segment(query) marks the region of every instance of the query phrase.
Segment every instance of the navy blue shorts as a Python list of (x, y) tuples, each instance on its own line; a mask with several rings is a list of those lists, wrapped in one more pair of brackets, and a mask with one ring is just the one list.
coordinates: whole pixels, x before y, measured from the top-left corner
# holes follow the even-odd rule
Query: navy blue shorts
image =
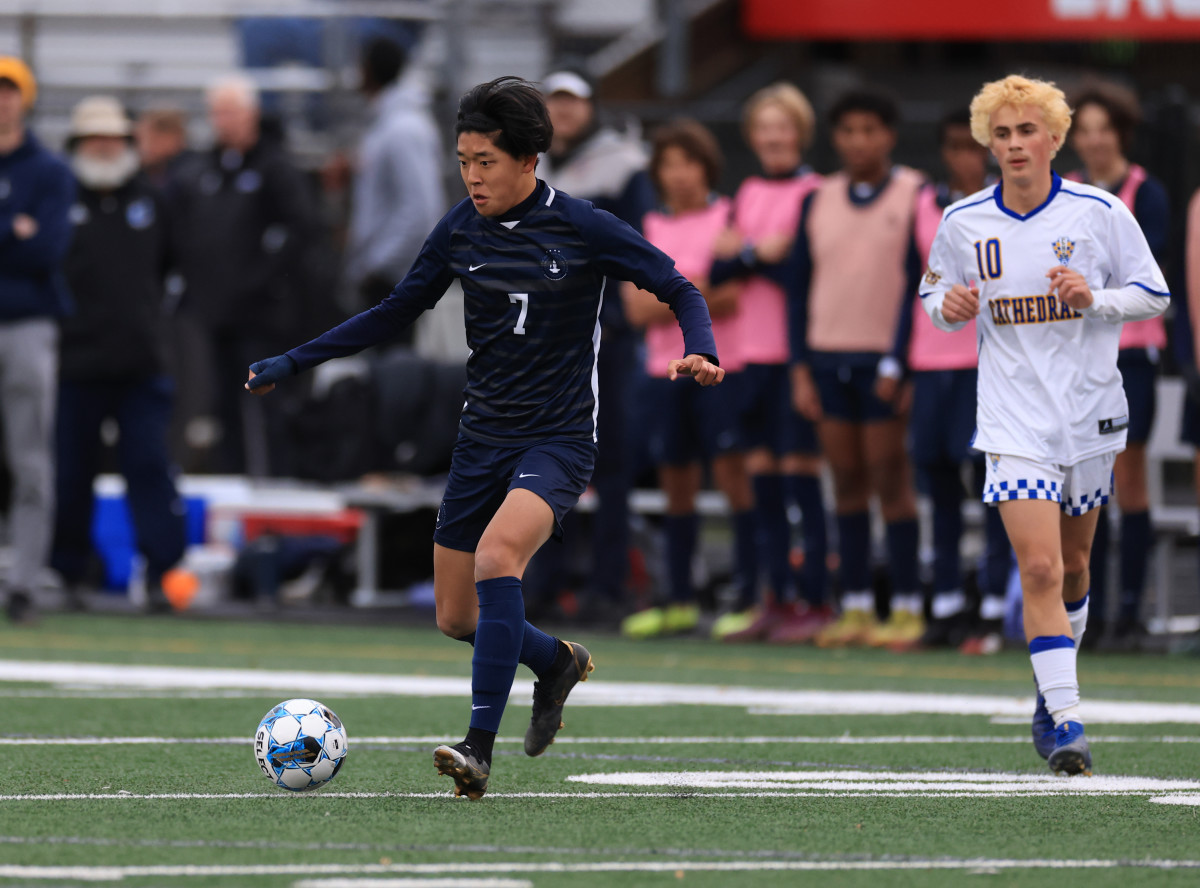
[(856, 423), (863, 423), (893, 419), (896, 415), (893, 406), (877, 398), (874, 393), (878, 364), (883, 355), (874, 353), (856, 352), (839, 353), (813, 352), (809, 354), (812, 375), (818, 391), (824, 418)]
[(1180, 440), (1200, 449), (1200, 408), (1189, 398), (1185, 398), (1181, 423), (1181, 429)]
[(673, 381), (663, 378), (650, 378), (644, 382), (644, 392), (651, 424), (650, 453), (656, 465), (682, 466), (723, 454), (743, 451), (738, 414), (739, 392), (742, 374), (727, 374), (718, 386), (704, 387), (687, 377)]
[(977, 369), (968, 369), (933, 371), (920, 371), (913, 374), (913, 396), (909, 429), (911, 458), (914, 465), (959, 464), (969, 461), (977, 456), (971, 446), (976, 424)]
[(1145, 443), (1149, 439), (1154, 419), (1156, 406), (1156, 381), (1158, 369), (1157, 353), (1152, 354), (1147, 348), (1130, 348), (1119, 350), (1117, 365), (1122, 377), (1124, 390), (1128, 404), (1129, 423), (1127, 438), (1128, 443)]
[(595, 465), (596, 447), (592, 442), (561, 438), (519, 446), (483, 443), (460, 434), (453, 451), (451, 467), (434, 534), (434, 542), (449, 549), (474, 552), (485, 530), (510, 490), (517, 488), (527, 489), (542, 498), (553, 510), (555, 518), (554, 538), (562, 539), (561, 522), (585, 490)]
[(790, 375), (787, 365), (748, 364), (740, 375), (738, 398), (743, 441), (747, 450), (765, 448), (777, 457), (789, 454), (818, 454), (819, 448), (815, 425), (795, 411), (792, 405)]

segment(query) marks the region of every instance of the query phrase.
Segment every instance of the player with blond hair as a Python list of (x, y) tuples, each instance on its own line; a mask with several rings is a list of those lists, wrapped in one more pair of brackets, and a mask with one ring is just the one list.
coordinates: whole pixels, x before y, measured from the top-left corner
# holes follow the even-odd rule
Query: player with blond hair
[[(828, 596), (826, 513), (820, 480), (822, 462), (815, 424), (791, 409), (788, 372), (787, 293), (789, 258), (797, 233), (803, 202), (820, 184), (823, 179), (802, 161), (813, 138), (816, 122), (811, 103), (795, 85), (781, 81), (755, 92), (743, 106), (743, 137), (758, 159), (761, 170), (743, 181), (732, 202), (728, 228), (718, 236), (714, 246), (715, 260), (708, 280), (716, 287), (735, 279), (739, 285), (737, 320), (740, 354), (746, 364), (739, 377), (740, 433), (746, 448), (746, 468), (752, 480), (754, 511), (734, 518), (737, 532), (743, 536), (759, 535), (759, 563), (767, 582), (767, 596), (761, 603), (755, 599), (756, 584), (742, 584), (737, 605), (714, 624), (713, 635), (720, 640), (736, 642), (763, 640), (790, 644), (809, 640), (832, 619)], [(791, 532), (788, 516), (790, 505), (800, 510), (805, 557), (800, 575), (793, 577), (790, 566)]]
[(931, 250), (928, 270), (918, 292), (935, 326), (953, 332), (976, 318), (979, 354), (976, 448), (988, 455), (984, 502), (997, 506), (1016, 554), (1023, 592), (1025, 630), (1039, 694), (1033, 721), (1034, 746), (1056, 773), (1091, 774), (1092, 759), (1080, 716), (1076, 653), (1087, 621), (1090, 551), (1101, 505), (1111, 496), (1114, 456), (1125, 447), (1128, 408), (1116, 362), (1122, 322), (1158, 316), (1170, 303), (1167, 286), (1137, 221), (1123, 203), (1098, 187), (1064, 182), (1050, 167), (1070, 127), (1071, 113), (1063, 92), (1051, 83), (1014, 75), (985, 85), (971, 103), (971, 134), (994, 154), (1002, 173), (1001, 183), (948, 206)]

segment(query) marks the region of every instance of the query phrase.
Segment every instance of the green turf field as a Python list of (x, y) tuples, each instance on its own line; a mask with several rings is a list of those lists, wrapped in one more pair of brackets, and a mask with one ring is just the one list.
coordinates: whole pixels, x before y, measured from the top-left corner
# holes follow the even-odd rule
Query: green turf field
[[(713, 644), (695, 639), (643, 644), (584, 634), (598, 671), (571, 696), (560, 741), (538, 760), (521, 754), (530, 676), (523, 671), (506, 715), (487, 797), (476, 804), (455, 798), (430, 764), (433, 745), (461, 738), (468, 714), (469, 649), (425, 628), (342, 626), (86, 615), (48, 617), (35, 629), (0, 628), (0, 885), (293, 886), (328, 888), (692, 886), (1023, 884), (1031, 886), (1200, 884), (1200, 670), (1195, 659), (1083, 654), (1080, 668), (1096, 765), (1094, 778), (1053, 778), (1027, 741), (1033, 690), (1028, 659), (1019, 650), (984, 659)], [(293, 695), (315, 697), (336, 710), (348, 729), (350, 755), (337, 780), (318, 792), (298, 796), (275, 789), (256, 768), (251, 741), (257, 722), (272, 705)]]

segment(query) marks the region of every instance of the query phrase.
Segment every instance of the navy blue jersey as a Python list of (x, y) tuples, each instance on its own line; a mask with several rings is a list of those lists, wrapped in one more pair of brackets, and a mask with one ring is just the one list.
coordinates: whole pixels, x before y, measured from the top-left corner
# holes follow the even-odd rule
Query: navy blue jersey
[(612, 215), (539, 182), (526, 211), (514, 222), (481, 216), (468, 199), (458, 204), (435, 226), (409, 273), (383, 301), (288, 354), (301, 370), (391, 339), (440, 299), (453, 279), (459, 277), (465, 294), (465, 321), (469, 355), (461, 431), (472, 439), (493, 443), (527, 443), (555, 436), (595, 440), (598, 391), (595, 360), (600, 344), (598, 317), (603, 298), (619, 299), (618, 292), (605, 293), (606, 277), (630, 281), (672, 307), (684, 332), (685, 352), (717, 358), (708, 311), (700, 292), (674, 269), (674, 261)]

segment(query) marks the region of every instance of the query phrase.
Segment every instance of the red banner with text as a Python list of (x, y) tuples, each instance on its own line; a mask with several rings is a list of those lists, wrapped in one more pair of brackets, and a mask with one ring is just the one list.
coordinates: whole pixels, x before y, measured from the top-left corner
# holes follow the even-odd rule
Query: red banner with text
[(1045, 40), (1100, 39), (1186, 40), (1200, 38), (1200, 0), (1008, 0), (1004, 3), (985, 3), (968, 0), (751, 0), (743, 0), (743, 23), (748, 36), (759, 39)]

